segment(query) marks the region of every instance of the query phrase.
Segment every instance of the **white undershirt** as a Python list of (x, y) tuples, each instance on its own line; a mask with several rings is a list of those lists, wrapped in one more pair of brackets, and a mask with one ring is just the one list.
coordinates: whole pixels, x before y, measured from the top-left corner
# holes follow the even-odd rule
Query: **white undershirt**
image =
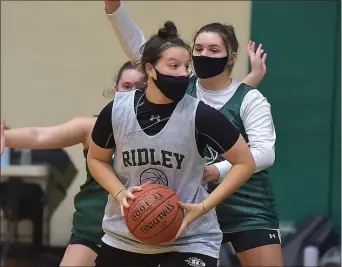
[[(244, 98), (241, 106), (240, 113), (244, 128), (249, 140), (249, 146), (256, 165), (256, 173), (273, 165), (275, 158), (275, 147), (276, 135), (271, 112), (271, 107), (267, 100), (256, 88), (248, 92)], [(112, 14), (106, 14), (115, 32), (119, 42), (125, 53), (129, 58), (133, 63), (141, 56), (140, 51), (140, 47), (146, 42), (144, 34), (131, 18), (127, 12), (123, 7), (121, 2), (121, 5), (117, 11)], [(207, 90), (201, 87), (199, 83), (197, 85), (197, 97), (205, 103), (219, 110), (233, 95), (236, 91), (240, 82), (233, 79), (231, 85), (224, 89), (217, 91)], [(232, 165), (227, 161), (223, 161), (215, 164), (219, 171), (221, 180), (225, 177)]]
[(231, 98), (235, 93), (238, 87), (238, 86), (242, 83), (238, 81), (233, 79), (230, 85), (227, 87), (221, 90), (208, 90), (203, 88), (199, 82), (199, 80), (197, 80), (196, 88), (197, 98), (201, 100), (205, 103), (213, 107), (218, 110), (222, 108)]

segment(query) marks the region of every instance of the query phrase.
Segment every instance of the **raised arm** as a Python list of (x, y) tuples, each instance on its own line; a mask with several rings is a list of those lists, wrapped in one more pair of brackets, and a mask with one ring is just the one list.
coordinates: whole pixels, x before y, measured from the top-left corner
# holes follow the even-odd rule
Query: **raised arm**
[(141, 57), (140, 50), (141, 46), (146, 42), (144, 34), (132, 19), (122, 5), (121, 1), (105, 1), (105, 11), (110, 22), (121, 46), (124, 52), (130, 60), (134, 63)]
[(12, 148), (16, 148), (21, 149), (21, 148), (32, 149), (50, 149), (67, 147), (82, 143), (86, 148), (88, 145), (88, 138), (93, 128), (96, 119), (89, 117), (79, 117), (66, 122), (66, 123), (48, 127), (29, 127), (7, 130), (4, 131), (4, 138), (5, 146)]

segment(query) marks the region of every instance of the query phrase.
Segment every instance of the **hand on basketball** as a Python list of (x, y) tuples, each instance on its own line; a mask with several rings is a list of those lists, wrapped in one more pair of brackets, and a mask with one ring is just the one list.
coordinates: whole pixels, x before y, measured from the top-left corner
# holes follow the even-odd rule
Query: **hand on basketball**
[(259, 44), (258, 48), (257, 49), (255, 53), (255, 42), (249, 41), (247, 47), (249, 57), (251, 66), (251, 72), (256, 75), (261, 76), (263, 77), (266, 73), (266, 66), (265, 62), (267, 57), (267, 53), (264, 53), (264, 51), (262, 48), (262, 44)]
[(219, 180), (220, 176), (220, 174), (218, 168), (214, 165), (208, 165), (207, 167), (206, 165), (204, 170), (202, 184), (206, 185), (210, 182), (217, 182)]
[(204, 215), (205, 212), (204, 207), (202, 203), (196, 204), (191, 204), (180, 202), (178, 202), (180, 207), (184, 209), (185, 211), (185, 216), (181, 225), (174, 239), (175, 240), (181, 236), (187, 227), (197, 219), (203, 215)]
[(3, 120), (1, 120), (1, 130), (0, 135), (1, 133), (0, 140), (1, 144), (0, 145), (1, 146), (0, 149), (1, 155), (0, 153), (1, 157), (4, 151), (5, 145), (5, 141), (4, 132), (5, 124)]
[(132, 193), (136, 192), (141, 191), (144, 185), (149, 184), (152, 182), (147, 182), (140, 186), (134, 186), (123, 190), (117, 194), (116, 199), (119, 203), (120, 204), (120, 208), (121, 216), (124, 217), (124, 210), (125, 208), (129, 208), (130, 206), (128, 203), (128, 199), (134, 200), (135, 198), (134, 194)]

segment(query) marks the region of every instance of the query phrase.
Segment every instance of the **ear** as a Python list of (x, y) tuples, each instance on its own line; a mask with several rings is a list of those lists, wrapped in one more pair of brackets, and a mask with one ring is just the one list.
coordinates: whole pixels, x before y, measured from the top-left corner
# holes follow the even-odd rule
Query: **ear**
[(228, 64), (229, 66), (234, 65), (235, 65), (235, 64), (237, 57), (237, 53), (235, 52), (233, 52), (230, 59), (229, 58)]
[(145, 66), (145, 68), (147, 75), (149, 79), (153, 77), (155, 80), (156, 78), (156, 74), (153, 66), (149, 63), (148, 62)]

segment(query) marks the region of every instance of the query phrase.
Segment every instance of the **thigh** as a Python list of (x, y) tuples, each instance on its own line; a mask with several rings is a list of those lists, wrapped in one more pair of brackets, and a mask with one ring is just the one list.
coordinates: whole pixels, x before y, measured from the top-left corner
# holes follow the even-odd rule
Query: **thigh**
[(206, 255), (194, 253), (189, 253), (171, 252), (173, 253), (169, 253), (160, 255), (159, 266), (162, 267), (217, 267), (218, 261), (218, 259)]
[(112, 247), (104, 243), (102, 243), (101, 247), (100, 252), (96, 260), (96, 267), (158, 267), (157, 260), (155, 255), (144, 254), (140, 254), (122, 250)]
[(281, 245), (281, 238), (279, 230), (275, 229), (256, 229), (254, 230), (250, 230), (231, 233), (224, 233), (224, 239), (223, 237), (224, 242), (231, 242), (232, 245), (236, 253), (244, 252), (251, 249), (268, 245), (275, 245), (273, 244)]
[(224, 234), (224, 238), (225, 242), (231, 242), (232, 245), (237, 255), (242, 266), (283, 266), (281, 244), (281, 239), (280, 235), (279, 230), (265, 229), (257, 229), (255, 230), (251, 230), (232, 233)]
[(74, 234), (72, 234), (70, 239), (69, 244), (74, 245), (82, 245), (87, 247), (92, 250), (98, 255), (100, 250), (100, 244), (97, 244), (94, 242), (78, 236)]
[(62, 260), (60, 264), (60, 266), (95, 266), (95, 260), (97, 256), (97, 255), (93, 250), (86, 246), (79, 244), (69, 244), (65, 252)]
[(273, 244), (269, 245), (266, 245), (254, 248), (243, 252), (237, 253), (237, 256), (240, 262), (243, 267), (255, 266), (266, 267), (282, 267), (283, 265), (281, 245), (279, 244)]

